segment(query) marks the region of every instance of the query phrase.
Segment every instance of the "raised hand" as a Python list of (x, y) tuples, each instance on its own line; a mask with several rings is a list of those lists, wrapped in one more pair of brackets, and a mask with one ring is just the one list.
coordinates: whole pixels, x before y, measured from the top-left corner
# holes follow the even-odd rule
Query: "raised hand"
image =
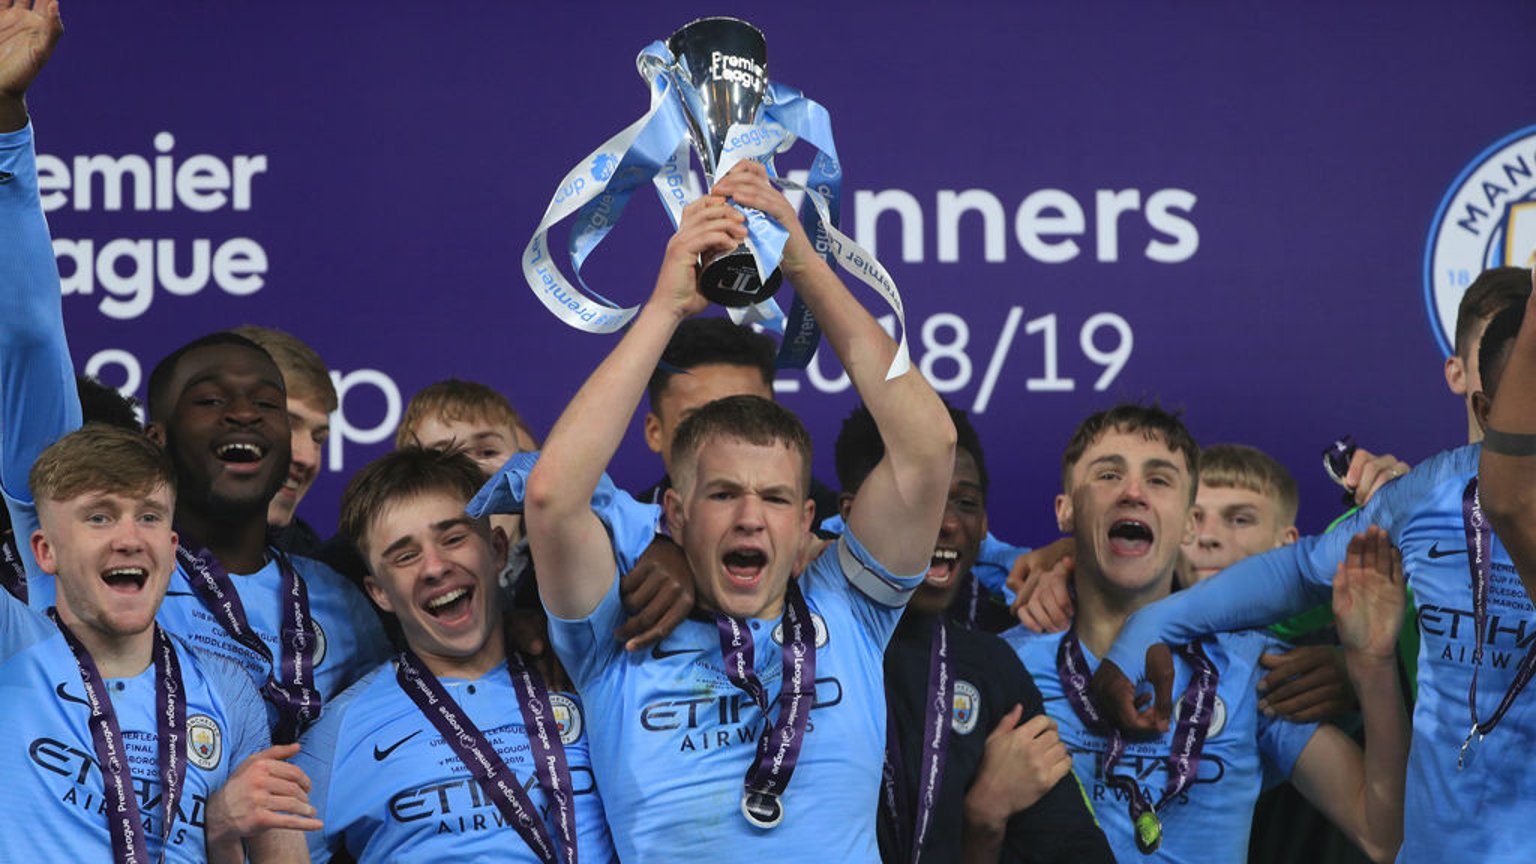
[(1372, 525), (1365, 533), (1355, 535), (1348, 545), (1345, 562), (1339, 565), (1333, 584), (1333, 605), (1339, 637), (1346, 650), (1363, 658), (1389, 660), (1395, 659), (1397, 638), (1402, 624), (1406, 601), (1401, 556), (1383, 529)]
[(697, 281), (701, 256), (724, 253), (735, 249), (746, 237), (745, 216), (730, 206), (722, 196), (708, 194), (685, 206), (677, 231), (668, 242), (651, 302), (662, 306), (680, 318), (701, 312), (709, 304), (697, 291)]
[(783, 254), (781, 265), (792, 282), (800, 269), (821, 260), (815, 252), (797, 218), (795, 209), (778, 189), (769, 181), (766, 170), (760, 163), (749, 160), (739, 163), (715, 185), (712, 194), (730, 199), (741, 206), (761, 211), (790, 233)]
[(1090, 695), (1109, 723), (1120, 730), (1132, 733), (1159, 734), (1167, 732), (1172, 712), (1172, 689), (1174, 674), (1171, 651), (1167, 645), (1158, 642), (1147, 649), (1145, 660), (1146, 679), (1154, 691), (1151, 695), (1136, 696), (1135, 686), (1122, 670), (1108, 660), (1101, 662), (1090, 684)]
[(0, 132), (14, 131), (26, 125), (26, 114), (23, 98), (26, 91), (46, 63), (63, 30), (57, 0), (0, 0)]

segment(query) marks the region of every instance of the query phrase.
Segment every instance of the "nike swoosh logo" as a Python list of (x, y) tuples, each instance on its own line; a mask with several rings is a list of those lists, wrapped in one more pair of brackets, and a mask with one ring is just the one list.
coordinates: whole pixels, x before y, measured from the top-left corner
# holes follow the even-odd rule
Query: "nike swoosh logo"
[(89, 707), (90, 703), (86, 699), (74, 696), (68, 693), (65, 689), (65, 684), (61, 682), (57, 685), (55, 693), (63, 700), (77, 703)]
[(0, 184), (6, 183), (12, 180), (14, 176), (14, 174), (10, 172), (0, 171)]
[(167, 597), (177, 597), (181, 596), (190, 597), (194, 597), (198, 596), (194, 592), (186, 591), (167, 590), (164, 595)]
[(1042, 701), (1047, 702), (1060, 701), (1066, 699), (1064, 693), (1059, 695), (1042, 695)]
[(418, 729), (388, 747), (381, 750), (378, 745), (374, 745), (373, 752), (373, 756), (376, 761), (383, 761), (397, 749), (412, 738), (419, 734), (421, 730)]
[(662, 660), (671, 657), (686, 654), (701, 652), (704, 649), (696, 648), (665, 650), (658, 644), (653, 646), (651, 653), (651, 657), (656, 660)]
[(1466, 549), (1439, 550), (1438, 543), (1432, 544), (1427, 554), (1430, 559), (1437, 559), (1457, 555), (1466, 554)]

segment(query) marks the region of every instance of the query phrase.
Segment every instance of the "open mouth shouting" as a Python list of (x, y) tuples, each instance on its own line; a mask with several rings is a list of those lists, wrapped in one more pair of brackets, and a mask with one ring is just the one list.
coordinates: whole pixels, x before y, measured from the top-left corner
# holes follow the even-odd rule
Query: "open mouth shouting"
[(269, 451), (269, 447), (263, 442), (252, 440), (226, 441), (215, 446), (214, 454), (227, 470), (233, 473), (244, 474), (254, 473), (259, 469), (264, 458)]
[(1109, 550), (1116, 555), (1130, 557), (1139, 557), (1149, 554), (1154, 540), (1153, 530), (1143, 521), (1131, 519), (1120, 519), (1111, 524), (1108, 532)]
[(960, 555), (958, 550), (950, 548), (936, 548), (932, 556), (929, 568), (926, 573), (925, 584), (935, 587), (944, 587), (948, 585), (954, 580), (958, 568)]
[(136, 594), (144, 589), (148, 579), (149, 572), (146, 568), (133, 566), (112, 567), (102, 572), (102, 580), (112, 592), (122, 594)]
[(742, 547), (726, 552), (722, 559), (724, 572), (731, 584), (738, 587), (751, 588), (761, 583), (768, 561), (768, 556), (763, 550), (751, 547)]
[(421, 607), (429, 616), (439, 622), (450, 626), (461, 625), (468, 622), (473, 612), (472, 603), (476, 590), (476, 585), (470, 584), (453, 587), (440, 591), (426, 600)]

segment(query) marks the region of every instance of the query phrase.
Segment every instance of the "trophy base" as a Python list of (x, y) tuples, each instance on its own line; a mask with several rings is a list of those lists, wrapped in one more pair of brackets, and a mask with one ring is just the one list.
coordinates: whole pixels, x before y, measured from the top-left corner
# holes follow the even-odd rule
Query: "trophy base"
[(782, 272), (776, 268), (765, 283), (759, 278), (755, 260), (749, 250), (743, 245), (706, 263), (699, 274), (699, 293), (712, 303), (729, 308), (747, 307), (766, 300), (774, 295), (782, 282)]

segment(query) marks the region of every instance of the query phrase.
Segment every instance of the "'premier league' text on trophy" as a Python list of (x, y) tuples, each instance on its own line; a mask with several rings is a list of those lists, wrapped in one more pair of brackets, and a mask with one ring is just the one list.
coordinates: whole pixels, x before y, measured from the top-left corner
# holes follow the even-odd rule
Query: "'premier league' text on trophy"
[[(721, 17), (696, 20), (671, 35), (667, 43), (675, 60), (667, 71), (681, 100), (693, 142), (711, 187), (721, 178), (718, 170), (733, 128), (757, 126), (767, 90), (767, 57), (765, 36), (758, 29), (739, 19)], [(703, 262), (699, 277), (700, 293), (711, 302), (728, 307), (752, 306), (773, 296), (782, 280), (777, 267), (765, 278), (760, 276), (757, 262), (745, 243), (735, 250)]]
[[(654, 42), (639, 53), (637, 68), (650, 87), (650, 110), (575, 165), (561, 181), (521, 258), (525, 279), (546, 308), (573, 327), (595, 333), (612, 333), (627, 325), (640, 306), (621, 307), (589, 289), (581, 279), (581, 266), (617, 223), (633, 193), (649, 182), (675, 226), (694, 194), (688, 181), (691, 151), (696, 151), (711, 184), (744, 159), (762, 162), (775, 186), (805, 195), (800, 222), (819, 253), (877, 292), (895, 314), (901, 337), (888, 376), (895, 377), (910, 369), (903, 301), (897, 288), (879, 261), (838, 229), (842, 175), (827, 110), (796, 89), (768, 79), (764, 36), (755, 27), (733, 18), (708, 18), (684, 26), (665, 42)], [(742, 247), (701, 263), (700, 291), (705, 297), (726, 308), (736, 323), (757, 323), (782, 334), (779, 368), (803, 368), (820, 342), (820, 331), (808, 307), (797, 297), (786, 316), (772, 296), (782, 280), (778, 269), (788, 230), (758, 210), (740, 208), (747, 217), (747, 238)], [(800, 140), (817, 150), (803, 185), (779, 176), (772, 160)], [(553, 225), (572, 217), (567, 251), (576, 285), (555, 264), (548, 234)]]

